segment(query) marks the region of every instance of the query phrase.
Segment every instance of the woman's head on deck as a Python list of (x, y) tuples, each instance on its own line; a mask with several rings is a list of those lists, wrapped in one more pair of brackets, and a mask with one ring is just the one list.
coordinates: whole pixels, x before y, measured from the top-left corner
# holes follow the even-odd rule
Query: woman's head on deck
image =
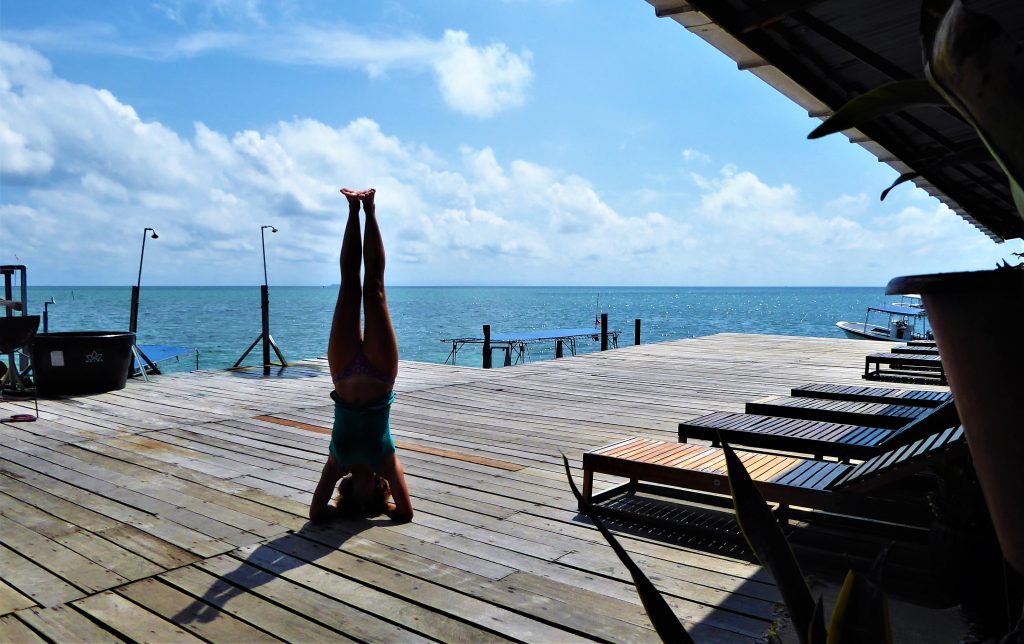
[(352, 466), (348, 474), (342, 477), (338, 485), (338, 493), (336, 499), (336, 504), (339, 516), (372, 518), (384, 513), (388, 510), (387, 502), (392, 497), (388, 481), (366, 466)]

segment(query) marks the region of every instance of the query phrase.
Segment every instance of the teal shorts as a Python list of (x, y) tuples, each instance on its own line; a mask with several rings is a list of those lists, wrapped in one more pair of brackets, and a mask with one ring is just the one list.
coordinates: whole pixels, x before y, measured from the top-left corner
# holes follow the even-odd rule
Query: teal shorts
[(353, 405), (338, 398), (334, 390), (330, 394), (335, 403), (335, 417), (329, 449), (343, 472), (351, 465), (361, 464), (369, 467), (379, 474), (384, 460), (396, 451), (389, 424), (390, 411), (395, 395), (393, 391), (381, 398), (363, 405)]

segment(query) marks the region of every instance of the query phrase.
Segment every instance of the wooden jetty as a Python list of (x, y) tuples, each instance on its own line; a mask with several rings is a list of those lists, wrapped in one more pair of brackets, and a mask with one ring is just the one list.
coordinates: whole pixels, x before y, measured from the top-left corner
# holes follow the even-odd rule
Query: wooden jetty
[[(561, 452), (569, 457), (578, 480), (582, 452), (634, 435), (674, 441), (678, 422), (715, 410), (742, 411), (744, 403), (809, 382), (861, 383), (861, 361), (876, 345), (864, 341), (724, 334), (492, 370), (402, 362), (392, 428), (414, 497), (415, 522), (400, 526), (383, 519), (312, 526), (304, 519), (326, 453), (332, 416), (326, 361), (308, 360), (269, 377), (220, 370), (164, 375), (106, 394), (42, 402), (38, 423), (0, 423), (0, 641), (429, 641), (657, 641), (626, 572), (592, 526), (578, 516), (561, 464)], [(622, 540), (699, 641), (746, 642), (762, 637), (777, 616), (778, 593), (765, 572), (743, 556), (692, 547), (655, 532), (622, 532)], [(0, 402), (0, 416), (26, 412), (32, 403)], [(597, 480), (598, 491), (613, 482)]]

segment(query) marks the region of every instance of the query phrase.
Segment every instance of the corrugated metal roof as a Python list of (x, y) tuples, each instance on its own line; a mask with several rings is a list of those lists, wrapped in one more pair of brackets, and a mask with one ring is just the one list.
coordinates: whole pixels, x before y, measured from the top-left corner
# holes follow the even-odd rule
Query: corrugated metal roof
[[(649, 0), (658, 16), (673, 19), (737, 62), (738, 68), (754, 74), (805, 109), (811, 117), (825, 118), (852, 98), (889, 81), (925, 77), (918, 34), (921, 0)], [(858, 130), (848, 130), (843, 133), (901, 174), (915, 171), (922, 175), (912, 181), (996, 241), (1024, 237), (1024, 221), (1014, 206), (1007, 179), (993, 159), (981, 158), (956, 165), (935, 166), (937, 160), (980, 143), (977, 133), (951, 108), (922, 107), (880, 117)], [(1017, 41), (1024, 38), (1024, 3), (1020, 0), (973, 0), (970, 8), (996, 17)]]

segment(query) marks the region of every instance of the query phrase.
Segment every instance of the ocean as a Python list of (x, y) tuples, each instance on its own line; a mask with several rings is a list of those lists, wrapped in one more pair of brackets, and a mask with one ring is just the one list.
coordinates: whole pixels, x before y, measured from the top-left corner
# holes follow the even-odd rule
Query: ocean
[[(597, 311), (608, 313), (610, 329), (622, 329), (620, 344), (632, 344), (635, 317), (641, 319), (643, 344), (727, 332), (844, 338), (834, 323), (839, 320), (862, 320), (867, 306), (888, 302), (882, 288), (862, 287), (403, 287), (393, 286), (387, 290), (402, 359), (443, 364), (452, 348), (440, 339), (481, 335), (482, 324), (490, 324), (493, 333), (576, 327), (592, 328)], [(211, 369), (230, 367), (260, 333), (260, 287), (141, 287), (138, 344), (166, 344), (197, 348), (200, 368)], [(337, 287), (270, 286), (271, 333), (288, 360), (324, 356)], [(49, 306), (50, 331), (127, 330), (129, 321), (130, 287), (29, 287), (29, 311), (42, 314), (43, 302), (53, 297), (57, 302)], [(195, 354), (160, 365), (166, 372), (196, 368)], [(534, 346), (528, 355), (530, 361), (553, 358), (553, 345)], [(479, 366), (480, 350), (471, 347), (459, 355), (459, 364)], [(599, 350), (599, 343), (583, 339), (578, 346), (579, 353)], [(262, 355), (258, 346), (245, 362), (256, 365)]]

